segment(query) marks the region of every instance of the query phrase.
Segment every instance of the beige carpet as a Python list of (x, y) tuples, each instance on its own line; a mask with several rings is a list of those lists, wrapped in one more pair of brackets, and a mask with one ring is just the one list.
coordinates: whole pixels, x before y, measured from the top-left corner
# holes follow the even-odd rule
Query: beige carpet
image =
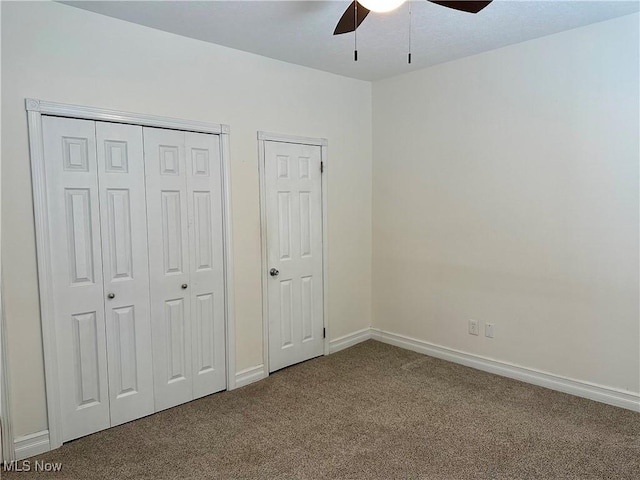
[(230, 479), (234, 478), (323, 479), (529, 479), (640, 479), (640, 414), (518, 382), (375, 342), (369, 341), (344, 351), (285, 369), (260, 382), (232, 392), (220, 393), (146, 418), (74, 441), (36, 459), (64, 463), (61, 474), (4, 474), (3, 479), (29, 478), (102, 479)]

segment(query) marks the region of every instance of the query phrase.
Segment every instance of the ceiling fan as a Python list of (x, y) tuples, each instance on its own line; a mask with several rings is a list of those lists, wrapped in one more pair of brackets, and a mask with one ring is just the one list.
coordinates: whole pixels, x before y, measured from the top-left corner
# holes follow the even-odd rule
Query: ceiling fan
[[(407, 0), (361, 0), (359, 1), (353, 1), (341, 17), (334, 31), (334, 35), (342, 34), (355, 31), (368, 15), (371, 11), (378, 12), (386, 12), (394, 10)], [(470, 13), (477, 13), (491, 3), (491, 0), (485, 1), (468, 1), (462, 0), (454, 1), (426, 0), (436, 4), (453, 9)]]

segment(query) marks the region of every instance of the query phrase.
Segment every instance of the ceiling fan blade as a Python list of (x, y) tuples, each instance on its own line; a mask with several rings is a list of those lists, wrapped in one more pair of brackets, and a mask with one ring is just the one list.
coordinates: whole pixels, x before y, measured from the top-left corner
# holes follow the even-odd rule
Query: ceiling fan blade
[(483, 9), (491, 3), (491, 0), (487, 1), (466, 1), (462, 0), (454, 1), (427, 0), (433, 3), (453, 9), (470, 13), (477, 13)]
[[(356, 16), (355, 7), (356, 1), (353, 1), (343, 14), (338, 23), (333, 34), (336, 35), (355, 31), (356, 27), (355, 22), (355, 14)], [(357, 12), (358, 21), (357, 25), (358, 27), (370, 12), (367, 8), (358, 3)]]

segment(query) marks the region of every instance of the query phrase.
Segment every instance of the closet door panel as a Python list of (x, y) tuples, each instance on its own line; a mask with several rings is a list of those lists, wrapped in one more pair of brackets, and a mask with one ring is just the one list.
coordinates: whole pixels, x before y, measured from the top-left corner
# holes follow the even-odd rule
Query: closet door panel
[(156, 411), (168, 408), (193, 399), (191, 297), (188, 225), (189, 220), (188, 209), (184, 132), (152, 128), (143, 128), (145, 160), (148, 232), (149, 238), (149, 261), (155, 400)]
[(95, 134), (95, 123), (91, 121), (43, 116), (42, 120), (49, 219), (51, 258), (52, 265), (55, 336), (59, 376), (63, 441), (71, 440), (109, 427), (110, 423), (107, 371), (102, 265), (100, 240), (101, 236)]
[(111, 425), (114, 426), (154, 413), (153, 371), (150, 310), (146, 204), (142, 127), (104, 122), (96, 122), (96, 130), (102, 236), (103, 276), (104, 280)]
[(186, 132), (187, 189), (189, 220), (189, 249), (191, 253), (189, 269), (191, 281), (190, 297), (193, 322), (192, 329), (192, 362), (194, 375), (193, 382), (194, 399), (226, 389), (225, 356), (225, 315), (224, 292), (223, 236), (220, 141), (218, 135), (202, 134)]

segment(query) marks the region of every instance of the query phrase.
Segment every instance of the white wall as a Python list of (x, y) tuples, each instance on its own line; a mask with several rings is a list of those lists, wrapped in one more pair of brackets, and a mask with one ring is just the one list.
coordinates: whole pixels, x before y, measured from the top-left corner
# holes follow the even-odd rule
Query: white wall
[(24, 97), (229, 124), (231, 128), (231, 161), (237, 336), (237, 370), (262, 364), (262, 348), (259, 205), (256, 131), (261, 130), (328, 139), (329, 231), (330, 335), (335, 338), (371, 325), (371, 84), (345, 78), (158, 31), (56, 3), (2, 3), (2, 250), (6, 282), (5, 293), (15, 437), (47, 429), (33, 220), (25, 106)]
[[(375, 83), (373, 87), (374, 162), (373, 213), (373, 271), (374, 327), (452, 348), (634, 393), (640, 390), (639, 274), (639, 251), (639, 131), (638, 14), (628, 16), (530, 41)], [(495, 323), (495, 339), (467, 335), (467, 319)]]

